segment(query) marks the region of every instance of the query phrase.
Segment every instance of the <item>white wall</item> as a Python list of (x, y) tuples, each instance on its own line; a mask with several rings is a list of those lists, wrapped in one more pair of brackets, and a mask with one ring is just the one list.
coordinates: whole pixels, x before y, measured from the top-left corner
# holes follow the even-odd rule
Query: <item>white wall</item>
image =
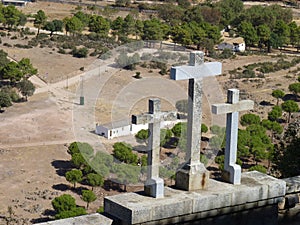
[(108, 135), (108, 129), (105, 127), (101, 125), (96, 124), (96, 126), (95, 133), (99, 135), (103, 136), (107, 138), (109, 138)]
[(122, 136), (130, 135), (131, 133), (131, 125), (127, 125), (125, 126), (111, 129), (111, 134), (112, 134), (109, 139)]

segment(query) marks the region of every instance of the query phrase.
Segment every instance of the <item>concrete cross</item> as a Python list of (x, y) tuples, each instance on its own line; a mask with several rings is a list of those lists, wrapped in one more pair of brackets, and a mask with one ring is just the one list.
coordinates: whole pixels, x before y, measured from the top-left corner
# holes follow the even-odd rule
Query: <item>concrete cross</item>
[(254, 102), (250, 100), (239, 101), (239, 90), (235, 89), (229, 89), (227, 95), (227, 103), (223, 104), (216, 104), (212, 105), (212, 112), (215, 114), (227, 114), (226, 123), (226, 143), (225, 152), (224, 171), (225, 169), (224, 175), (224, 179), (229, 182), (233, 184), (241, 184), (241, 168), (237, 163), (236, 165), (237, 153), (238, 130), (239, 116), (239, 111), (241, 111), (253, 109), (254, 105)]
[(149, 123), (149, 130), (150, 134), (149, 137), (148, 146), (147, 179), (144, 188), (146, 195), (148, 195), (157, 198), (164, 196), (164, 183), (163, 179), (159, 178), (160, 153), (160, 126), (162, 121), (173, 121), (177, 119), (177, 111), (165, 112), (161, 112), (161, 105), (159, 99), (149, 99), (149, 113), (144, 114), (140, 115), (132, 115), (132, 124), (144, 124)]
[(209, 176), (207, 171), (204, 166), (200, 161), (201, 128), (202, 114), (202, 90), (203, 82), (202, 78), (212, 76), (220, 75), (222, 71), (222, 64), (219, 62), (212, 62), (204, 63), (204, 53), (200, 51), (195, 51), (190, 53), (190, 58), (189, 65), (173, 67), (171, 69), (171, 79), (176, 80), (189, 80), (188, 95), (188, 113), (187, 142), (186, 165), (176, 173), (176, 187), (186, 190), (192, 190), (203, 189), (206, 187)]

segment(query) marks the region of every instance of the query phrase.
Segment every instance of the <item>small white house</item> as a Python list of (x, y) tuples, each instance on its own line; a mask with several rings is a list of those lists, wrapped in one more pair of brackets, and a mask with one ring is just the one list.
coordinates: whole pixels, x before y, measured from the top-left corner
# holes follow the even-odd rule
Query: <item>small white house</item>
[(2, 4), (6, 6), (9, 5), (19, 6), (21, 7), (25, 6), (28, 2), (29, 1), (17, 0), (2, 0)]
[(242, 37), (239, 37), (235, 38), (229, 39), (225, 41), (218, 45), (218, 48), (219, 50), (230, 49), (235, 52), (244, 52), (246, 48), (245, 42), (243, 38)]
[(121, 136), (125, 136), (131, 134), (132, 128), (131, 124), (126, 120), (121, 120), (123, 121), (118, 121), (101, 125), (96, 124), (96, 128), (95, 133), (102, 136), (107, 137), (105, 138), (110, 139)]
[[(112, 138), (130, 135), (138, 133), (140, 130), (144, 129), (148, 129), (148, 124), (140, 124), (138, 125), (132, 124), (127, 120), (120, 120), (122, 121), (118, 121), (101, 125), (97, 124), (96, 125), (95, 133), (108, 139), (112, 139)], [(179, 122), (183, 122), (183, 120), (178, 120), (176, 121), (165, 121), (161, 123), (161, 128), (168, 128), (168, 129), (172, 128), (175, 124)]]

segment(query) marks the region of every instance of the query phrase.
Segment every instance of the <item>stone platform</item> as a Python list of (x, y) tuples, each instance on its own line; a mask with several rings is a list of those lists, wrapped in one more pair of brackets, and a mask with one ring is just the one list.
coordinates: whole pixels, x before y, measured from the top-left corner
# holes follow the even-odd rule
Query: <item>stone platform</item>
[(46, 222), (45, 223), (41, 223), (38, 225), (111, 225), (113, 221), (110, 219), (100, 214), (96, 213), (95, 214), (91, 214), (82, 216), (75, 217), (64, 219)]
[[(208, 183), (207, 190), (202, 190), (189, 192), (165, 187), (165, 197), (157, 199), (155, 198), (144, 196), (143, 193), (127, 193), (104, 198), (104, 208), (105, 214), (111, 217), (119, 224), (174, 224), (178, 223), (183, 224), (191, 224), (192, 221), (221, 216), (247, 210), (267, 209), (267, 207), (277, 207), (277, 203), (281, 201), (285, 195), (286, 191), (286, 182), (255, 171), (242, 174), (241, 185), (234, 185), (210, 179)], [(263, 218), (268, 217), (266, 213)], [(260, 223), (263, 224), (270, 224), (268, 223)]]

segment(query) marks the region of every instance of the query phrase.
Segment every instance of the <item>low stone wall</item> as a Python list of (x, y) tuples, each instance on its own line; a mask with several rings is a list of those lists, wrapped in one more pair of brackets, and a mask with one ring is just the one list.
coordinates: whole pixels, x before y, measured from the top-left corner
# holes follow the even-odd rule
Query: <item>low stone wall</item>
[(100, 214), (96, 213), (94, 214), (93, 214), (82, 216), (65, 219), (57, 220), (44, 223), (40, 223), (40, 225), (111, 225), (113, 221), (110, 219)]
[[(207, 190), (188, 192), (165, 187), (165, 197), (160, 199), (144, 196), (140, 193), (128, 193), (106, 197), (104, 201), (105, 207), (105, 215), (95, 214), (42, 223), (39, 225), (108, 225), (139, 224), (156, 225), (171, 224), (190, 225), (194, 224), (199, 225), (261, 225), (298, 225), (300, 220), (300, 205), (298, 201), (300, 196), (300, 176), (280, 180), (257, 172), (242, 173), (242, 185), (234, 185), (209, 179), (209, 185)], [(278, 215), (278, 204), (280, 209)]]
[[(272, 212), (276, 212), (278, 203), (283, 200), (286, 190), (286, 182), (255, 171), (242, 174), (242, 181), (241, 185), (235, 185), (213, 180), (209, 180), (207, 190), (202, 190), (190, 192), (168, 188), (165, 188), (165, 197), (157, 199), (137, 193), (127, 193), (104, 198), (104, 209), (106, 214), (112, 217), (117, 224), (186, 224), (190, 224), (194, 221), (203, 221), (209, 218), (227, 215), (242, 211), (249, 211), (254, 210), (265, 211), (260, 209), (270, 207)], [(272, 213), (273, 217), (268, 216), (272, 222), (277, 219), (277, 213)], [(274, 223), (267, 223), (261, 223), (267, 225), (274, 225)], [(236, 224), (248, 224), (240, 222)], [(267, 215), (261, 214), (264, 218)]]

